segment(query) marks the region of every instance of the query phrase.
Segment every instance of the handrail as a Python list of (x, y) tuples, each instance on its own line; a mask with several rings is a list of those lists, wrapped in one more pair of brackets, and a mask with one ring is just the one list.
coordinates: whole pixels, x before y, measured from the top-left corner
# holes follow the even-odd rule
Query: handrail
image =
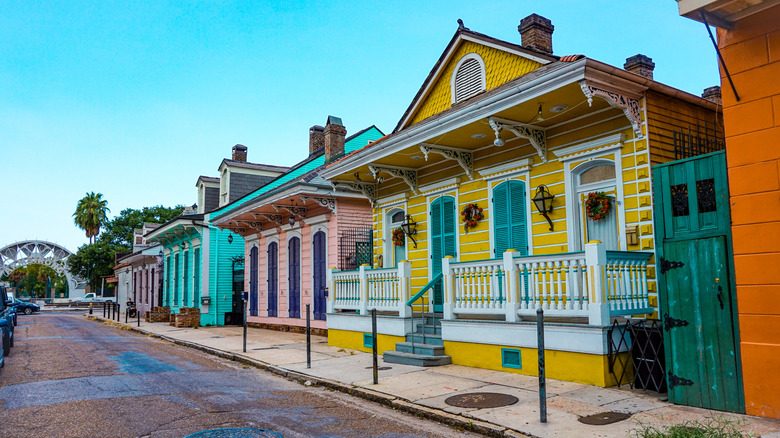
[(415, 301), (416, 301), (426, 292), (431, 288), (439, 281), (443, 278), (443, 273), (439, 273), (425, 286), (418, 292), (407, 301), (406, 306), (412, 306)]

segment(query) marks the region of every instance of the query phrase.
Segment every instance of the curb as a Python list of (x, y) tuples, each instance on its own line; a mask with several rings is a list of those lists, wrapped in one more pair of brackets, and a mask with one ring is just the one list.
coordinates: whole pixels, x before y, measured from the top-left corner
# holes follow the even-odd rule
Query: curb
[(181, 346), (198, 350), (219, 357), (273, 373), (304, 385), (308, 382), (312, 385), (328, 388), (373, 402), (423, 418), (439, 422), (457, 428), (492, 437), (509, 437), (514, 438), (535, 436), (488, 422), (472, 419), (438, 409), (422, 406), (402, 398), (365, 388), (350, 385), (340, 382), (308, 375), (295, 371), (289, 370), (241, 355), (154, 333), (120, 322), (104, 319), (95, 315), (86, 314), (86, 318), (162, 340)]

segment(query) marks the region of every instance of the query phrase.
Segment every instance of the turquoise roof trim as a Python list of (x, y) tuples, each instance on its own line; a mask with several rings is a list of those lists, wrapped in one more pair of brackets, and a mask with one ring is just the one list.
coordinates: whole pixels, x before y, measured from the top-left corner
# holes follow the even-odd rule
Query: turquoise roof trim
[[(221, 216), (230, 212), (252, 200), (260, 195), (267, 193), (275, 189), (324, 165), (325, 163), (325, 158), (324, 153), (317, 156), (308, 158), (292, 167), (289, 171), (241, 198), (216, 210), (210, 212), (209, 218), (215, 218)], [(382, 132), (373, 125), (349, 138), (345, 143), (345, 154), (363, 148), (371, 141), (375, 141), (384, 136)]]

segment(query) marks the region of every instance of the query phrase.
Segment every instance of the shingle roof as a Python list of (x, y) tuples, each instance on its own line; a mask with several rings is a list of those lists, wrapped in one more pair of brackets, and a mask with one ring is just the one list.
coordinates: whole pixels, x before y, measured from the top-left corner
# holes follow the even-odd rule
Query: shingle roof
[[(260, 199), (279, 192), (296, 184), (303, 182), (313, 185), (330, 186), (327, 181), (318, 176), (317, 172), (326, 166), (324, 153), (320, 152), (311, 155), (304, 160), (291, 167), (289, 171), (261, 187), (211, 213), (211, 219), (220, 217), (253, 200)], [(375, 140), (384, 134), (374, 125), (373, 125), (345, 138), (345, 153), (349, 154), (371, 141)]]

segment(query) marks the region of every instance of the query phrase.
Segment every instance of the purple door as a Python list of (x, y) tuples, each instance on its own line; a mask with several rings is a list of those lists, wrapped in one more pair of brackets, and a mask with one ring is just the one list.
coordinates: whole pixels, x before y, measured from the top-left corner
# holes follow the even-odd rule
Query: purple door
[(326, 320), (326, 298), (325, 294), (326, 280), (326, 237), (324, 231), (320, 231), (314, 234), (313, 243), (313, 307), (314, 319), (319, 320)]
[(268, 316), (276, 317), (278, 314), (278, 244), (274, 242), (268, 245), (267, 255), (268, 259), (267, 267), (268, 267), (267, 291), (268, 301)]
[(288, 241), (288, 279), (289, 301), (289, 318), (300, 318), (300, 238), (294, 237)]
[(250, 305), (249, 310), (251, 316), (258, 316), (258, 247), (253, 247), (250, 251), (250, 274), (249, 295)]

